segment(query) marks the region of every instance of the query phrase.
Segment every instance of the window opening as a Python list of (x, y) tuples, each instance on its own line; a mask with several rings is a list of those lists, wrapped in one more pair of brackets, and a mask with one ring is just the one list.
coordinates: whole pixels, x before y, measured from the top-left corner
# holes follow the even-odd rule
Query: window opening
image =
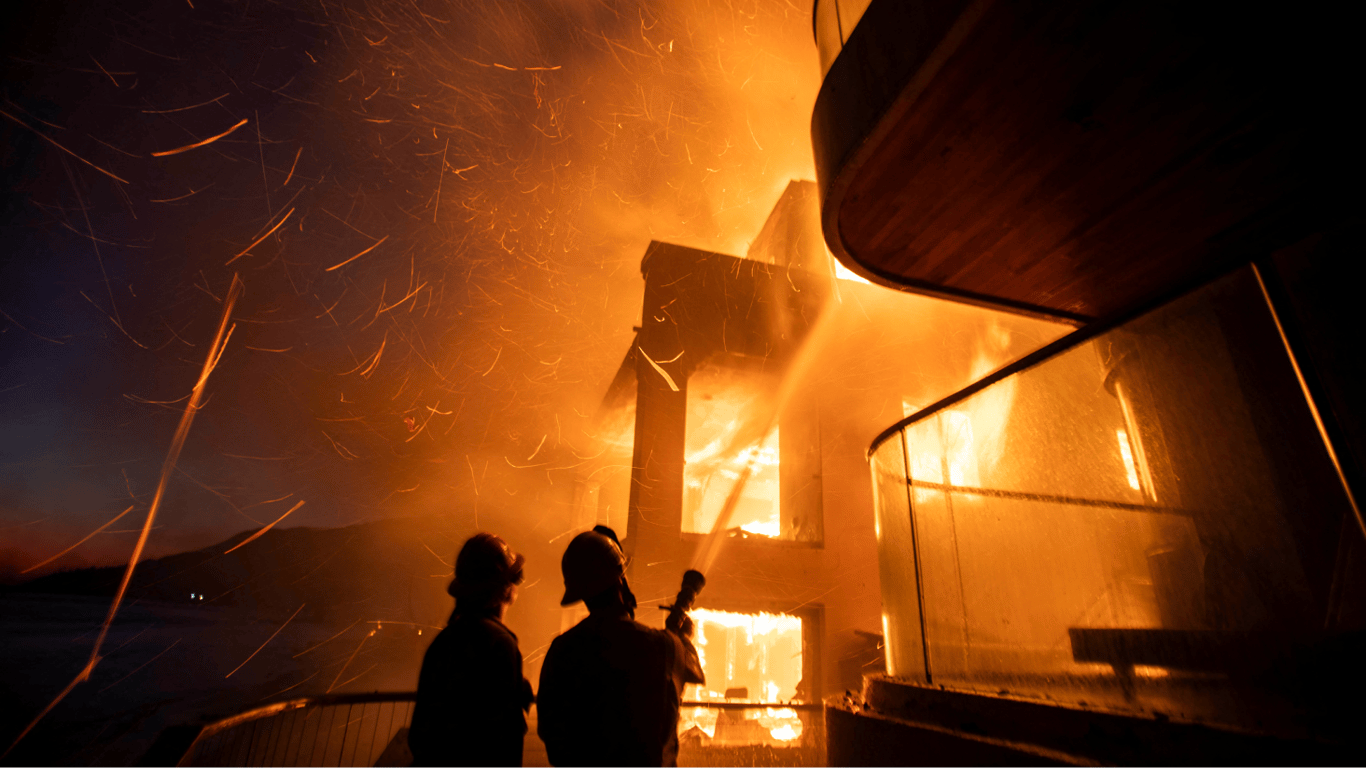
[(682, 531), (689, 533), (710, 533), (727, 499), (748, 464), (752, 467), (740, 498), (725, 527), (740, 530), (754, 536), (781, 538), (786, 534), (780, 510), (780, 466), (779, 429), (775, 426), (764, 435), (772, 386), (771, 375), (730, 366), (708, 365), (695, 372), (688, 380)]
[(787, 745), (799, 740), (804, 728), (797, 710), (782, 705), (798, 698), (803, 688), (803, 642), (802, 619), (794, 615), (767, 613), (741, 613), (697, 608), (690, 614), (695, 624), (694, 640), (707, 680), (706, 685), (689, 685), (684, 699), (695, 701), (771, 703), (778, 706), (739, 710), (726, 710), (704, 707), (685, 707), (680, 720), (680, 736), (690, 733), (710, 744), (760, 744)]

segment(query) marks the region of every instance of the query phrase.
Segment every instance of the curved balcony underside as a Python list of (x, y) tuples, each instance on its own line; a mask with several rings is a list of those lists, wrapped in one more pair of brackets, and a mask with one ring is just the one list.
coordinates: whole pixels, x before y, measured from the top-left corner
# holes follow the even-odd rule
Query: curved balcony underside
[(1258, 6), (1219, 7), (1147, 2), (939, 0), (874, 0), (826, 76), (816, 104), (812, 128), (826, 240), (840, 261), (881, 284), (1084, 321), (1121, 312), (1308, 237), (1345, 213), (1348, 201), (1334, 182), (1347, 164), (1347, 44), (1335, 40), (1350, 26), (1335, 13), (1282, 5), (1275, 16)]

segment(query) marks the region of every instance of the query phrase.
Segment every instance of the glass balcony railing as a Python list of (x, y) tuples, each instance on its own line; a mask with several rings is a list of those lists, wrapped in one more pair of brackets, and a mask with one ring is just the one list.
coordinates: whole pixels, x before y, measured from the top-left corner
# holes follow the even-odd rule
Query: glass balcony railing
[(908, 418), (875, 442), (872, 455), (888, 669), (893, 676), (938, 686), (1262, 730), (1317, 731), (1332, 714), (1333, 688), (1348, 686), (1340, 670), (1356, 668), (1351, 639), (1366, 626), (1366, 594), (1356, 570), (1366, 547), (1358, 516), (1322, 436), (1255, 270), (1248, 267), (1107, 332), (1087, 333), (1029, 366), (995, 377)]

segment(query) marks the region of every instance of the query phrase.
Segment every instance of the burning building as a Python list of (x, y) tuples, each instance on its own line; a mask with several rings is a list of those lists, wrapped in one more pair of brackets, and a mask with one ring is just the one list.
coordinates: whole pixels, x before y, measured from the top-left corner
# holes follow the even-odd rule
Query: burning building
[[(675, 593), (683, 569), (704, 569), (709, 581), (694, 618), (708, 683), (687, 697), (702, 703), (817, 704), (828, 694), (858, 687), (863, 673), (882, 664), (873, 498), (862, 470), (864, 447), (884, 422), (902, 415), (910, 403), (928, 403), (1065, 332), (1064, 325), (891, 292), (836, 269), (819, 237), (815, 191), (812, 182), (792, 182), (743, 258), (652, 242), (641, 263), (645, 286), (641, 325), (604, 399), (600, 422), (607, 450), (583, 476), (579, 524), (606, 523), (623, 532), (634, 588), (647, 610)], [(696, 726), (707, 743), (796, 743), (806, 716), (791, 707), (750, 708), (747, 718), (727, 709), (685, 708), (684, 730)]]
[(1352, 217), (1331, 177), (1348, 145), (1336, 95), (1349, 44), (1334, 38), (1326, 8), (1272, 16), (1255, 9), (1130, 3), (855, 2), (819, 0), (813, 20), (825, 78), (812, 121), (824, 239), (846, 268), (897, 289), (1075, 323), (1076, 331), (887, 424), (869, 448), (875, 492), (887, 673), (867, 675), (862, 694), (827, 709), (832, 764), (907, 763), (1337, 761), (1360, 754), (1354, 725), (1366, 604), (1360, 571), (1366, 532), (1355, 491), (1362, 477), (1360, 399), (1351, 385), (1362, 365), (1347, 290), (1332, 276), (1345, 257)]
[[(1348, 760), (1361, 631), (1360, 353), (1346, 264), (1355, 209), (1341, 189), (1352, 176), (1348, 22), (1331, 9), (1149, 3), (823, 0), (813, 4), (815, 47), (791, 3), (254, 4), (250, 8), (39, 4), (42, 24), (17, 23), (3, 122), (19, 211), (3, 300), (12, 444), (10, 488), (44, 487), (43, 508), (12, 505), (7, 543), (65, 504), (20, 568), (102, 541), (122, 560), (130, 531), (163, 548), (201, 523), (262, 526), (247, 549), (212, 554), (224, 566), (282, 540), (284, 526), (349, 523), (403, 513), (439, 520), (397, 549), (366, 535), (288, 563), (327, 592), (360, 635), (346, 652), (282, 647), (321, 604), (278, 576), (232, 593), (272, 609), (233, 629), (234, 687), (275, 653), (292, 676), (242, 699), (372, 685), (364, 659), (386, 635), (415, 634), (444, 616), (451, 544), (480, 527), (526, 538), (531, 569), (516, 616), (531, 678), (556, 624), (554, 561), (568, 535), (601, 521), (623, 533), (645, 620), (693, 566), (711, 577), (695, 618), (710, 686), (688, 692), (687, 730), (698, 743), (784, 745), (807, 739), (826, 700), (832, 762)], [(399, 735), (346, 725), (404, 724), (408, 693), (314, 702), (287, 721), (276, 706), (214, 725), (220, 743), (294, 747), (316, 733), (324, 761), (368, 763)], [(140, 678), (201, 682), (213, 646), (127, 633), (130, 650), (84, 687), (66, 677), (20, 701), (11, 737), (73, 689), (125, 713)], [(801, 113), (823, 80), (812, 123), (816, 183), (793, 185), (742, 258), (737, 242), (754, 231), (775, 179), (808, 175)], [(597, 429), (602, 451), (578, 443), (588, 372), (612, 373)], [(643, 253), (644, 297), (637, 333), (626, 343), (638, 287), (619, 259), (636, 260), (647, 233), (662, 240)], [(367, 594), (409, 611), (373, 613), (348, 586), (394, 561), (400, 581), (366, 579)], [(146, 522), (123, 532), (105, 503), (128, 493)], [(174, 596), (228, 594), (247, 579), (231, 572), (221, 585), (200, 577)], [(101, 735), (124, 727), (83, 718), (84, 742), (108, 757)], [(78, 741), (69, 719), (46, 722), (42, 745)], [(364, 569), (329, 557), (349, 545), (367, 550)], [(181, 404), (211, 366), (213, 392)], [(218, 762), (286, 762), (244, 750)], [(184, 420), (170, 455), (166, 412)], [(250, 290), (225, 302), (240, 271)]]

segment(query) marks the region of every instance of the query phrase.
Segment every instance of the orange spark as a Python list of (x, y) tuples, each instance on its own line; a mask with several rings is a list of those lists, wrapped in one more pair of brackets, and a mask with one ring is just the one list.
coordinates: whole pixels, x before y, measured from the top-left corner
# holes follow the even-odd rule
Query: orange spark
[(248, 505), (245, 508), (247, 509), (284, 500), (294, 495), (292, 492), (282, 497), (263, 501)]
[(276, 630), (264, 643), (236, 668), (227, 674), (224, 679), (230, 677), (242, 668), (285, 628), (302, 609), (307, 604), (304, 603)]
[(282, 186), (288, 186), (297, 165), (298, 160), (301, 155), (302, 147), (300, 147), (296, 152), (296, 156), (292, 164), (287, 178)]
[(329, 693), (336, 687), (338, 681), (365, 643), (368, 638), (374, 634), (375, 630), (372, 630), (364, 636), (361, 641), (336, 676), (326, 692)]
[(274, 521), (263, 527), (255, 533), (237, 545), (224, 552), (223, 554), (228, 554), (244, 546), (262, 535), (273, 527), (294, 511), (303, 506), (306, 502), (303, 499)]
[(93, 56), (88, 54), (91, 59), (99, 69), (102, 72), (106, 75), (117, 88), (121, 87), (116, 80)]
[(417, 294), (419, 292), (428, 284), (424, 281), (411, 291), (402, 299), (386, 307), (381, 307), (379, 313), (387, 312), (400, 305)]
[(218, 97), (201, 103), (189, 106), (165, 110), (140, 110), (145, 114), (163, 114), (184, 111), (215, 103), (228, 96), (230, 93), (224, 93)]
[(292, 658), (297, 658), (314, 650), (339, 637), (360, 622), (362, 620), (358, 619), (352, 623), (353, 624), (342, 630), (331, 637), (293, 656)]
[(663, 377), (665, 381), (674, 392), (681, 391), (673, 379), (660, 365), (650, 358), (648, 354), (644, 352), (643, 348), (638, 346), (639, 351), (655, 370)]
[(373, 245), (348, 259), (324, 270), (329, 272), (337, 269), (363, 256), (372, 251), (388, 239), (388, 234)]
[(0, 317), (4, 317), (17, 327), (27, 332), (36, 337), (52, 343), (63, 345), (65, 341), (54, 339), (35, 333), (19, 323), (11, 316), (0, 309)]
[(130, 506), (114, 518), (109, 521), (66, 549), (55, 555), (47, 559), (20, 572), (21, 574), (26, 574), (56, 560), (75, 549), (88, 540), (103, 531), (123, 517), (135, 507)]
[(232, 133), (247, 123), (248, 119), (244, 118), (236, 124), (222, 133), (192, 144), (181, 147), (175, 149), (152, 153), (152, 157), (160, 157), (178, 154), (190, 150), (207, 145)]
[(320, 671), (319, 670), (300, 681), (277, 692), (267, 697), (264, 697), (259, 700), (265, 700), (274, 698), (307, 682), (318, 675)]
[(261, 236), (245, 249), (225, 262), (225, 266), (230, 264), (242, 256), (247, 254), (250, 250), (263, 241), (278, 229), (288, 219), (295, 209), (291, 208), (277, 224)]
[(131, 341), (136, 345), (144, 349), (149, 349), (147, 346), (138, 341), (127, 332), (117, 318), (101, 309), (84, 291), (79, 291), (80, 295), (99, 311), (111, 320), (112, 323)]
[(452, 567), (452, 564), (446, 562), (436, 553), (430, 547), (423, 543), (424, 548), (425, 548), (443, 565), (448, 567)]
[(168, 203), (182, 200), (209, 188), (213, 184), (210, 184), (198, 190), (193, 190), (187, 194), (172, 198), (158, 199), (149, 199), (149, 202), (162, 203)]
[(27, 736), (38, 723), (80, 683), (87, 680), (101, 659), (100, 652), (129, 585), (136, 566), (148, 539), (170, 478), (199, 407), (199, 403), (209, 377), (220, 358), (231, 333), (229, 322), (235, 302), (242, 292), (243, 284), (235, 273), (224, 302), (223, 311), (217, 331), (176, 431), (164, 462), (158, 485), (136, 544), (86, 665), (60, 693), (24, 728), (0, 757), (4, 757)]
[(443, 147), (442, 161), (438, 177), (438, 185), (434, 209), (433, 223), (436, 223), (439, 210), (440, 195), (442, 183), (444, 176), (444, 172), (446, 168), (446, 158), (449, 145), (449, 138), (447, 138), (444, 148)]
[(378, 364), (378, 363), (387, 343), (387, 332), (385, 337), (371, 360), (370, 364), (360, 375), (364, 378), (368, 378)]
[(102, 693), (110, 689), (131, 677), (138, 672), (155, 661), (180, 643), (183, 638), (179, 638), (165, 649), (149, 660), (118, 680), (103, 688), (98, 693)]
[[(369, 667), (341, 684), (342, 687), (358, 679), (362, 676), (375, 668), (379, 664), (376, 662)], [(351, 722), (358, 722), (365, 718), (358, 718)], [(334, 685), (335, 687), (335, 680)]]
[(493, 370), (501, 355), (502, 347), (498, 348), (498, 349), (494, 359), (490, 366), (480, 377), (486, 377)]
[(111, 178), (127, 185), (128, 181), (88, 161), (25, 123), (7, 112), (0, 110), (0, 114), (8, 118), (23, 127), (28, 129), (46, 141), (59, 149), (69, 155)]

